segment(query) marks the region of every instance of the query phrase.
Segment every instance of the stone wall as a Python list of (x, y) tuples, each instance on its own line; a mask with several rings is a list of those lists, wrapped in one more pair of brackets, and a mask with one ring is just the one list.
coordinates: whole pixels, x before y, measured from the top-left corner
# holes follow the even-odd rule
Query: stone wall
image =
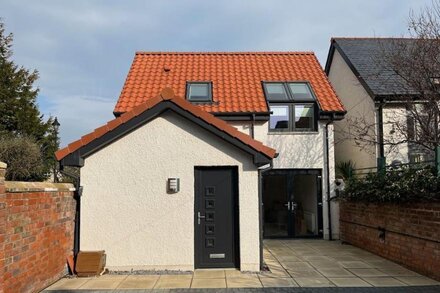
[(67, 256), (73, 254), (75, 203), (73, 196), (73, 185), (60, 183), (56, 184), (37, 182), (4, 182), (6, 164), (0, 162), (0, 292), (38, 292), (57, 280), (67, 272), (66, 263)]
[(401, 264), (424, 275), (440, 280), (440, 203), (384, 204), (371, 204), (348, 202), (341, 202), (340, 209), (340, 224), (341, 240), (364, 249)]

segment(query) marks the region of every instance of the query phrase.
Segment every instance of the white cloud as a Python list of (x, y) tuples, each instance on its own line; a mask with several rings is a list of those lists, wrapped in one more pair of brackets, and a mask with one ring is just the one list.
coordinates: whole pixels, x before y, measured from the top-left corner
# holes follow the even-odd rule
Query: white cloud
[(133, 0), (129, 1), (88, 1), (84, 0), (68, 1), (45, 0), (31, 1), (2, 0), (0, 12), (8, 30), (15, 34), (14, 49), (16, 62), (28, 68), (36, 68), (40, 73), (38, 84), (45, 103), (41, 103), (42, 112), (58, 116), (62, 125), (62, 143), (68, 143), (112, 118), (112, 111), (120, 92), (135, 51), (139, 50), (152, 51), (189, 50), (196, 51), (211, 50), (215, 51), (264, 50), (311, 50), (316, 52), (323, 65), (325, 61), (331, 36), (398, 36), (406, 32), (406, 20), (410, 8), (417, 10), (420, 6), (429, 4), (432, 0), (405, 0), (347, 1), (343, 0), (323, 1), (314, 0), (306, 1), (281, 0), (277, 1), (250, 0), (200, 1), (192, 0), (182, 1), (172, 0), (150, 1)]
[(66, 97), (59, 98), (48, 106), (45, 114), (48, 116), (56, 116), (61, 124), (60, 129), (60, 134), (62, 139), (61, 144), (63, 146), (75, 140), (101, 126), (110, 120), (114, 118), (112, 113), (115, 102), (110, 99), (96, 96), (68, 96)]

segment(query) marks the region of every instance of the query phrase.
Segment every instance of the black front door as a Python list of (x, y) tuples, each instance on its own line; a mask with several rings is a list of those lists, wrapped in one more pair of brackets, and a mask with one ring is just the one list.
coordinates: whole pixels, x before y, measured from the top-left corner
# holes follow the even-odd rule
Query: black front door
[(238, 203), (238, 176), (236, 167), (195, 167), (195, 268), (230, 268), (238, 267)]
[(322, 203), (321, 180), (321, 171), (313, 169), (275, 169), (267, 172), (263, 177), (264, 231), (264, 237), (269, 238), (316, 237), (322, 237)]

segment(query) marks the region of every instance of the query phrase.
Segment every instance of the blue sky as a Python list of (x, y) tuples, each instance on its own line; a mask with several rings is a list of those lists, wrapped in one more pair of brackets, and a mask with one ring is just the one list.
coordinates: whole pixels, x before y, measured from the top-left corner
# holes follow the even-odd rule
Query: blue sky
[(40, 76), (37, 85), (40, 90), (38, 101), (42, 114), (57, 116), (61, 124), (61, 140), (64, 145), (78, 138), (113, 118), (112, 111), (120, 92), (135, 51), (259, 51), (263, 50), (278, 51), (314, 51), (324, 66), (327, 55), (330, 38), (336, 36), (401, 36), (406, 34), (407, 20), (411, 8), (417, 11), (423, 6), (430, 4), (432, 0), (342, 0), (322, 1), (312, 0), (304, 1), (258, 0), (210, 1), (206, 0), (116, 1), (111, 0), (101, 1), (44, 1), (0, 0), (0, 15), (5, 23), (7, 31), (14, 33), (14, 60), (25, 67), (39, 70)]

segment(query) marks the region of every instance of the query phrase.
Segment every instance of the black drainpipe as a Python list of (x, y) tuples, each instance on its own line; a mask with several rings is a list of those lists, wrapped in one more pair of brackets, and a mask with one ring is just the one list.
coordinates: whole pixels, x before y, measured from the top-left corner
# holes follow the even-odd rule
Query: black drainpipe
[(273, 168), (273, 164), (271, 161), (270, 166), (264, 169), (258, 169), (258, 185), (259, 215), (260, 236), (260, 271), (263, 267), (263, 261), (264, 263), (263, 256), (263, 229), (264, 217), (263, 208), (262, 187), (263, 173)]
[(329, 239), (331, 242), (332, 238), (332, 229), (331, 212), (331, 208), (330, 187), (330, 174), (329, 161), (330, 163), (329, 156), (329, 144), (328, 125), (332, 123), (333, 123), (334, 117), (333, 115), (332, 115), (329, 122), (326, 123), (325, 128), (325, 142), (326, 148), (325, 146), (326, 156), (326, 181), (327, 189), (326, 187), (327, 199), (328, 218), (329, 232)]
[(251, 122), (251, 137), (254, 138), (254, 134), (255, 120), (255, 115), (254, 113), (250, 116), (252, 117)]
[(74, 244), (74, 251), (75, 263), (78, 254), (80, 250), (80, 232), (81, 206), (81, 202), (82, 188), (79, 184), (79, 180), (78, 178), (78, 183), (76, 189), (75, 195), (76, 203), (75, 229)]
[(64, 171), (61, 166), (60, 171), (60, 173), (69, 177), (73, 179), (73, 183), (75, 188), (74, 194), (74, 198), (76, 201), (75, 216), (74, 237), (74, 246), (73, 250), (75, 263), (76, 263), (76, 259), (78, 254), (80, 250), (80, 218), (81, 202), (82, 188), (80, 185), (80, 177), (68, 172)]

